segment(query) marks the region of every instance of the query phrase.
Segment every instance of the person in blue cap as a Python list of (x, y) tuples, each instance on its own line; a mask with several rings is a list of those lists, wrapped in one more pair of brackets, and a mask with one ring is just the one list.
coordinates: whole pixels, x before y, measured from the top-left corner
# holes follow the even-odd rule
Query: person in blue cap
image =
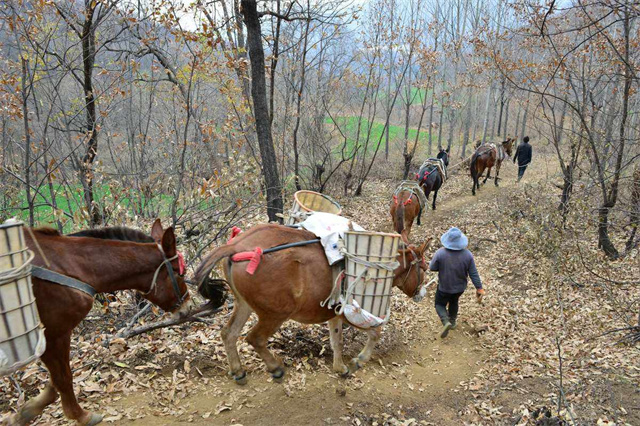
[(453, 227), (441, 236), (441, 242), (444, 247), (437, 250), (430, 262), (429, 269), (438, 272), (439, 282), (435, 297), (435, 309), (444, 327), (441, 333), (441, 338), (445, 338), (451, 329), (455, 329), (458, 312), (458, 300), (466, 289), (469, 276), (476, 289), (476, 293), (479, 303), (484, 295), (484, 289), (471, 252), (466, 249), (469, 240), (457, 227)]

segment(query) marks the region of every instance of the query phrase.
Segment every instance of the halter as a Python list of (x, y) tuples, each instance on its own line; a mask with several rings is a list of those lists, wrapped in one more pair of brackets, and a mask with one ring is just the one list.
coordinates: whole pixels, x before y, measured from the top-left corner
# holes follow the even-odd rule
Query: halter
[(160, 245), (157, 245), (163, 257), (163, 262), (156, 268), (150, 288), (145, 294), (141, 292), (143, 296), (147, 296), (153, 292), (155, 292), (158, 276), (161, 269), (164, 265), (166, 267), (168, 275), (172, 283), (174, 292), (178, 300), (168, 311), (172, 311), (182, 305), (182, 304), (188, 295), (188, 288), (183, 295), (181, 293), (171, 263), (171, 261), (178, 259), (182, 262), (182, 256), (179, 252), (174, 256), (168, 259), (166, 256)]
[[(402, 289), (408, 278), (411, 273), (411, 269), (417, 264), (419, 265), (424, 259), (423, 257), (419, 257), (412, 248), (406, 247), (410, 251), (414, 258), (411, 262), (408, 270), (402, 283)], [(418, 283), (415, 289), (413, 294), (411, 296), (412, 298), (416, 296), (419, 292), (422, 286), (420, 280), (420, 272), (421, 268), (418, 266), (416, 269)], [(404, 260), (404, 255), (403, 258)]]

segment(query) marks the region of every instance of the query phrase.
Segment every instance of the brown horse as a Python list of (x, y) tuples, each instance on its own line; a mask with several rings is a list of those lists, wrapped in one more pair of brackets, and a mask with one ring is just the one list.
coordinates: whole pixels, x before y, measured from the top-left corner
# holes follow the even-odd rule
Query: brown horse
[[(344, 375), (355, 372), (363, 363), (369, 360), (373, 349), (381, 334), (380, 327), (367, 330), (368, 340), (360, 354), (347, 367), (342, 360), (342, 316), (337, 316), (333, 309), (321, 306), (321, 302), (328, 298), (333, 288), (332, 273), (321, 244), (313, 244), (289, 248), (265, 254), (253, 276), (245, 270), (246, 262), (237, 264), (231, 262), (231, 256), (240, 252), (254, 251), (256, 247), (265, 248), (316, 239), (315, 235), (305, 230), (298, 230), (274, 224), (266, 224), (257, 226), (238, 236), (229, 243), (214, 250), (197, 269), (195, 277), (200, 286), (218, 262), (226, 258), (224, 270), (228, 285), (235, 296), (234, 307), (230, 320), (222, 331), (222, 338), (226, 349), (231, 375), (238, 384), (246, 384), (246, 376), (237, 349), (236, 343), (244, 325), (253, 311), (258, 315), (258, 323), (251, 329), (246, 339), (260, 355), (274, 379), (279, 380), (284, 376), (283, 364), (267, 349), (267, 341), (286, 320), (293, 320), (307, 324), (329, 323), (331, 347), (334, 353), (333, 370)], [(423, 258), (426, 243), (420, 248), (410, 247), (399, 251), (397, 259), (400, 265), (395, 271), (393, 285), (418, 302), (426, 265)], [(217, 280), (215, 286), (225, 286), (225, 280)]]
[[(76, 236), (64, 236), (51, 228), (32, 229), (38, 245), (34, 243), (31, 232), (24, 232), (28, 246), (35, 254), (33, 264), (81, 281), (89, 285), (98, 293), (129, 289), (137, 290), (148, 300), (169, 312), (183, 311), (188, 305), (189, 293), (181, 273), (173, 228), (163, 230), (160, 221), (156, 219), (150, 237), (141, 232), (126, 228), (106, 228), (98, 230), (83, 231)], [(102, 416), (82, 409), (76, 399), (73, 388), (73, 379), (70, 367), (70, 344), (72, 331), (85, 317), (92, 308), (94, 300), (90, 295), (79, 290), (32, 277), (33, 289), (41, 321), (45, 328), (46, 349), (41, 358), (50, 373), (50, 381), (38, 396), (27, 402), (10, 420), (10, 424), (26, 424), (42, 413), (43, 409), (61, 396), (64, 415), (79, 425), (93, 425), (102, 421)]]
[(401, 235), (402, 240), (407, 244), (409, 244), (409, 237), (413, 223), (416, 217), (419, 217), (421, 210), (420, 202), (417, 196), (411, 190), (404, 190), (395, 195), (394, 195), (390, 205), (390, 213), (392, 217), (394, 231)]
[(497, 146), (490, 144), (482, 144), (478, 146), (471, 159), (470, 170), (473, 181), (472, 190), (472, 194), (476, 195), (476, 189), (479, 189), (479, 181), (485, 169), (487, 170), (487, 174), (483, 182), (484, 185), (490, 176), (490, 172), (495, 164), (496, 170), (496, 174), (494, 182), (498, 187), (499, 171), (506, 154), (512, 156), (512, 150), (515, 139), (509, 138)]

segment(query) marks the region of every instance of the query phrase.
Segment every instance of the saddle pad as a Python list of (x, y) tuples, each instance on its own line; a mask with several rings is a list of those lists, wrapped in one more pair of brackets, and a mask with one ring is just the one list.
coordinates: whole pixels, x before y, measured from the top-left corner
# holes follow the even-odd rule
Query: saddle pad
[(402, 181), (398, 186), (394, 192), (394, 196), (397, 197), (400, 192), (405, 191), (411, 191), (418, 198), (420, 205), (421, 209), (424, 209), (427, 204), (427, 200), (422, 189), (421, 188), (419, 183), (414, 181)]

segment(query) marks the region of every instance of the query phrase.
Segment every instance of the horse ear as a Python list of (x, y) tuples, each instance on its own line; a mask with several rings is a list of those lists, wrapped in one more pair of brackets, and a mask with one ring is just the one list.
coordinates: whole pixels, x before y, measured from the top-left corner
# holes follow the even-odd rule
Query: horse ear
[(151, 236), (156, 243), (160, 243), (162, 241), (163, 235), (163, 231), (161, 223), (161, 219), (157, 218), (152, 225)]
[(430, 238), (426, 240), (420, 247), (418, 251), (421, 253), (424, 253), (427, 249), (432, 240), (432, 238)]
[(164, 233), (162, 236), (162, 248), (166, 256), (170, 258), (176, 255), (176, 241), (174, 231), (172, 226), (164, 231)]

